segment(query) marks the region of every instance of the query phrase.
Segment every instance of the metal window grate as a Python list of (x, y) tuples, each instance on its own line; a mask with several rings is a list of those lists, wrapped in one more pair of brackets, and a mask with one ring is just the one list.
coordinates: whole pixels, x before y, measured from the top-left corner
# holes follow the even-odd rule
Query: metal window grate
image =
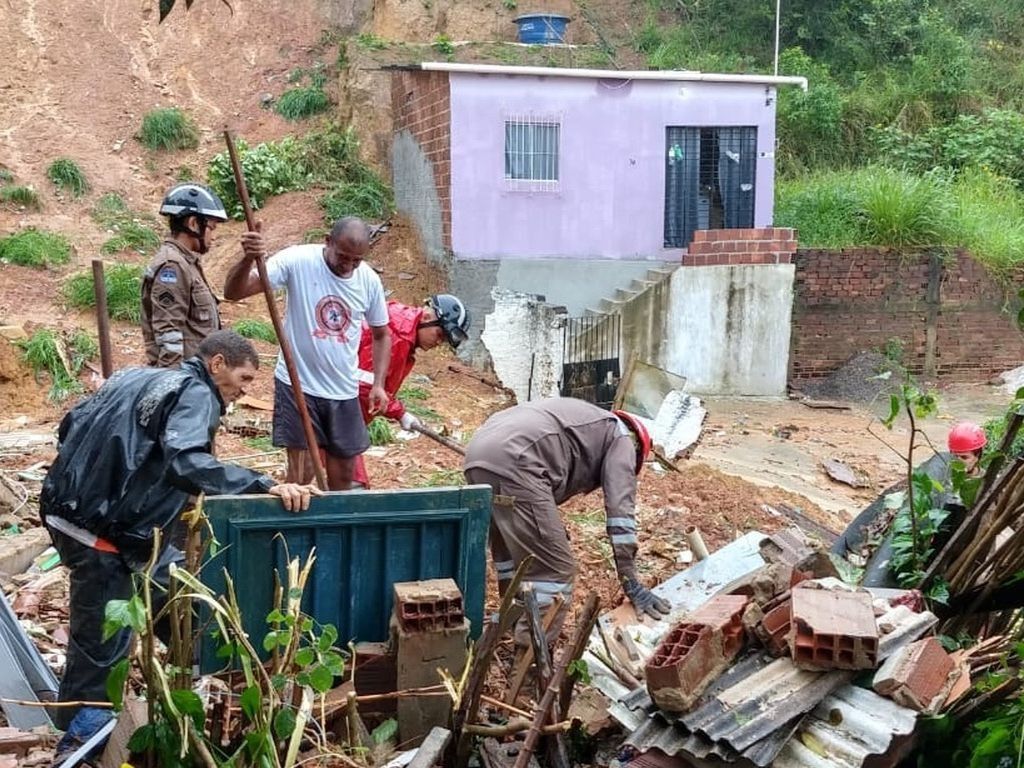
[(664, 241), (665, 247), (687, 247), (697, 229), (753, 228), (757, 153), (757, 128), (752, 126), (707, 128), (670, 126), (666, 130), (666, 155)]
[(607, 409), (612, 407), (621, 376), (620, 361), (621, 315), (614, 314), (591, 317), (568, 318), (563, 331), (563, 355), (561, 395), (586, 400)]
[(505, 119), (505, 139), (504, 166), (506, 183), (512, 188), (533, 191), (557, 188), (559, 177), (560, 120), (551, 117), (518, 116)]

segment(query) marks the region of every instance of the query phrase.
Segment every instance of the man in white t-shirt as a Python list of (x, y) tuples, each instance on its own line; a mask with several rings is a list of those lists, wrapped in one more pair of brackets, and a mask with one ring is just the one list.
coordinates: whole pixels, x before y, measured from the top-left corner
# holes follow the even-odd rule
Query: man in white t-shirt
[[(286, 247), (267, 260), (267, 274), (273, 289), (285, 288), (287, 295), (284, 329), (292, 348), (299, 379), (319, 446), (325, 451), (328, 483), (330, 490), (350, 489), (356, 457), (369, 448), (369, 438), (358, 400), (359, 384), (358, 350), (364, 317), (373, 332), (373, 382), (369, 397), (370, 413), (382, 411), (389, 401), (384, 388), (390, 357), (389, 317), (383, 285), (375, 271), (361, 262), (369, 249), (369, 228), (360, 218), (345, 217), (337, 221), (323, 245), (311, 244)], [(286, 366), (280, 354), (275, 371), (275, 401), (272, 444), (287, 448), (289, 482), (311, 481), (312, 475), (304, 434)], [(231, 268), (225, 281), (224, 294), (228, 300), (240, 300), (263, 290), (253, 259), (267, 254), (261, 231), (247, 232), (242, 236), (243, 258)]]

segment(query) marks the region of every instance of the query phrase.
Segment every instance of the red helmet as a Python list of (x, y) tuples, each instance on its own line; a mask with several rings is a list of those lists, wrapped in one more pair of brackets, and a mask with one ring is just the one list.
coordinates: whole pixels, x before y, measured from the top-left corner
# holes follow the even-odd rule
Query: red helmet
[(975, 423), (965, 421), (954, 425), (948, 434), (948, 448), (951, 453), (969, 453), (983, 448), (987, 442), (987, 438), (983, 429)]
[(652, 447), (652, 441), (648, 431), (640, 419), (622, 410), (614, 410), (613, 412), (628, 428), (632, 430), (638, 441), (637, 451), (636, 474), (639, 475), (642, 469), (644, 463), (650, 455)]

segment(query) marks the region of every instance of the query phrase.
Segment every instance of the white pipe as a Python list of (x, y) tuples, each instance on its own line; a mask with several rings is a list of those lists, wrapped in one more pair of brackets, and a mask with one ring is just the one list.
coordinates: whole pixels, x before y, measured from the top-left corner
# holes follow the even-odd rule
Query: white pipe
[(551, 67), (459, 63), (451, 62), (423, 62), (418, 66), (425, 71), (441, 71), (453, 73), (561, 77), (599, 79), (681, 81), (758, 84), (763, 85), (796, 85), (806, 92), (808, 85), (807, 78), (800, 76), (788, 76), (744, 74), (704, 73), (696, 71), (661, 70), (626, 71)]
[(699, 561), (703, 560), (710, 556), (699, 530), (695, 525), (689, 525), (684, 528), (684, 534), (695, 557)]

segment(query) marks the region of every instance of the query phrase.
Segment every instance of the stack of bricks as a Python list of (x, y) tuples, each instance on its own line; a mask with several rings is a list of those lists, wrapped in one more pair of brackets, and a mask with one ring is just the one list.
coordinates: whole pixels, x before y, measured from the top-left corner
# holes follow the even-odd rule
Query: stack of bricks
[(435, 185), (442, 214), (443, 243), (446, 248), (451, 248), (451, 120), (449, 73), (408, 70), (395, 72), (392, 77), (392, 109), (395, 132), (408, 131), (420, 147), (433, 169)]
[(873, 686), (875, 692), (890, 698), (900, 705), (933, 715), (945, 701), (950, 689), (960, 673), (952, 657), (942, 647), (936, 638), (930, 637), (910, 644), (886, 660), (874, 677)]
[(682, 260), (683, 266), (722, 266), (790, 264), (797, 247), (796, 236), (792, 228), (765, 228), (706, 230), (697, 230)]
[(645, 678), (652, 700), (663, 710), (681, 712), (689, 710), (707, 687), (728, 665), (741, 650), (744, 642), (743, 615), (750, 598), (742, 595), (719, 595), (714, 597), (671, 630), (658, 647), (645, 668)]
[(811, 670), (843, 669), (848, 670), (875, 669), (877, 661), (879, 635), (870, 594), (865, 591), (853, 591), (842, 588), (828, 589), (812, 585), (799, 585), (793, 589), (791, 595), (791, 620), (788, 640), (793, 661), (799, 668)]
[[(455, 679), (459, 678), (466, 663), (469, 623), (464, 614), (463, 596), (452, 578), (394, 584), (394, 608), (391, 625), (393, 643), (396, 649), (396, 683), (398, 691), (434, 685), (438, 682), (438, 668), (447, 670)], [(397, 707), (400, 740), (404, 745), (416, 746), (434, 726), (447, 726), (451, 715), (451, 701), (448, 697), (400, 698)]]

